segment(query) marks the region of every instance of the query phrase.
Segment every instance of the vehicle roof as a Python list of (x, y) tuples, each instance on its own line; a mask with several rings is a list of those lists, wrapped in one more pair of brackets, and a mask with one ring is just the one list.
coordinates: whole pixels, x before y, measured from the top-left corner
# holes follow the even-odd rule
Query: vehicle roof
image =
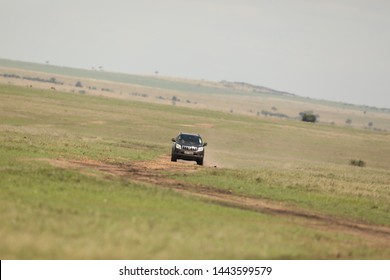
[(187, 135), (196, 136), (200, 137), (200, 134), (188, 133), (179, 132), (181, 133), (178, 135)]

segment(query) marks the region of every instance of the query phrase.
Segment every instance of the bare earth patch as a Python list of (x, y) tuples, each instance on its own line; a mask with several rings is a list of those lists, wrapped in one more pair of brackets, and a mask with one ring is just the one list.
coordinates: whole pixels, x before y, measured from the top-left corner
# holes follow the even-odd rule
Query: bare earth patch
[(87, 159), (83, 160), (68, 160), (64, 159), (46, 160), (51, 164), (58, 167), (68, 169), (74, 169), (89, 175), (93, 175), (90, 170), (101, 172), (109, 176), (119, 177), (126, 180), (146, 183), (175, 191), (187, 196), (194, 196), (228, 207), (232, 207), (274, 215), (286, 217), (298, 224), (326, 231), (347, 233), (360, 237), (369, 239), (378, 244), (388, 247), (390, 243), (390, 227), (370, 224), (345, 218), (324, 215), (283, 203), (260, 198), (235, 194), (227, 190), (223, 190), (212, 187), (189, 183), (170, 178), (163, 172), (195, 172), (202, 168), (213, 168), (211, 167), (202, 167), (192, 163), (183, 161), (171, 162), (169, 156), (164, 156), (154, 160), (123, 163), (111, 162), (105, 162)]

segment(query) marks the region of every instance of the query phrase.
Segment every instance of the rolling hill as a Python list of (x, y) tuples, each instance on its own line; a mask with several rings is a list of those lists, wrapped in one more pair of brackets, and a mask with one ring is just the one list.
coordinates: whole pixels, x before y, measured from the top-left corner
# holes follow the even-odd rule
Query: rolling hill
[[(390, 109), (355, 105), (301, 97), (296, 95), (242, 82), (233, 82), (225, 81), (215, 82), (200, 80), (188, 80), (169, 77), (147, 76), (63, 67), (46, 64), (40, 64), (0, 59), (0, 82), (27, 85), (42, 88), (52, 88), (67, 92), (74, 92), (133, 100), (141, 100), (150, 102), (197, 108), (203, 108), (239, 114), (250, 115), (260, 117), (270, 117), (295, 120), (300, 119), (299, 112), (310, 111), (318, 115), (320, 123), (381, 131), (390, 130)], [(83, 87), (76, 87), (77, 82)]]

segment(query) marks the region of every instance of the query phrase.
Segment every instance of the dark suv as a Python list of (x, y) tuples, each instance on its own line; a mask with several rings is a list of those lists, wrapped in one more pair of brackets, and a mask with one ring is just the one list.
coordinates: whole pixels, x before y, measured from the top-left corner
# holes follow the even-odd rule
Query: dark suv
[(208, 144), (204, 142), (199, 134), (181, 133), (175, 138), (172, 138), (172, 142), (174, 142), (172, 146), (171, 161), (177, 161), (177, 159), (196, 161), (198, 165), (203, 165), (204, 155), (205, 151), (204, 147)]

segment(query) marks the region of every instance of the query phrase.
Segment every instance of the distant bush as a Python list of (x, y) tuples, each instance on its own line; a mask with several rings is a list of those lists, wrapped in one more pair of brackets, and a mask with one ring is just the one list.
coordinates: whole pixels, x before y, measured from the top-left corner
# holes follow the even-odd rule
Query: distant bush
[(303, 112), (300, 112), (299, 115), (301, 116), (301, 120), (305, 122), (310, 122), (315, 123), (319, 117), (320, 116), (316, 115), (311, 111), (307, 111)]
[(82, 88), (83, 86), (81, 82), (79, 80), (75, 85), (75, 87), (79, 87)]
[(282, 118), (287, 118), (287, 119), (289, 118), (288, 115), (280, 113), (271, 112), (269, 111), (263, 110), (259, 113), (258, 111), (257, 115), (260, 115), (261, 114), (265, 116), (277, 117)]
[(6, 78), (15, 78), (19, 79), (22, 78), (18, 75), (13, 74), (9, 74), (5, 73), (6, 74), (2, 74), (0, 75)]
[(148, 96), (148, 94), (143, 93), (133, 92), (132, 95), (135, 96), (147, 98)]
[(46, 79), (38, 77), (34, 77), (24, 76), (22, 77), (18, 75), (12, 74), (0, 74), (0, 76), (7, 78), (23, 79), (25, 80), (41, 82), (49, 83), (63, 85), (63, 82), (57, 81), (55, 77), (49, 78), (51, 79)]
[(360, 160), (351, 159), (353, 160), (350, 160), (350, 165), (361, 167), (365, 167), (366, 165), (366, 163), (362, 160), (358, 159)]

